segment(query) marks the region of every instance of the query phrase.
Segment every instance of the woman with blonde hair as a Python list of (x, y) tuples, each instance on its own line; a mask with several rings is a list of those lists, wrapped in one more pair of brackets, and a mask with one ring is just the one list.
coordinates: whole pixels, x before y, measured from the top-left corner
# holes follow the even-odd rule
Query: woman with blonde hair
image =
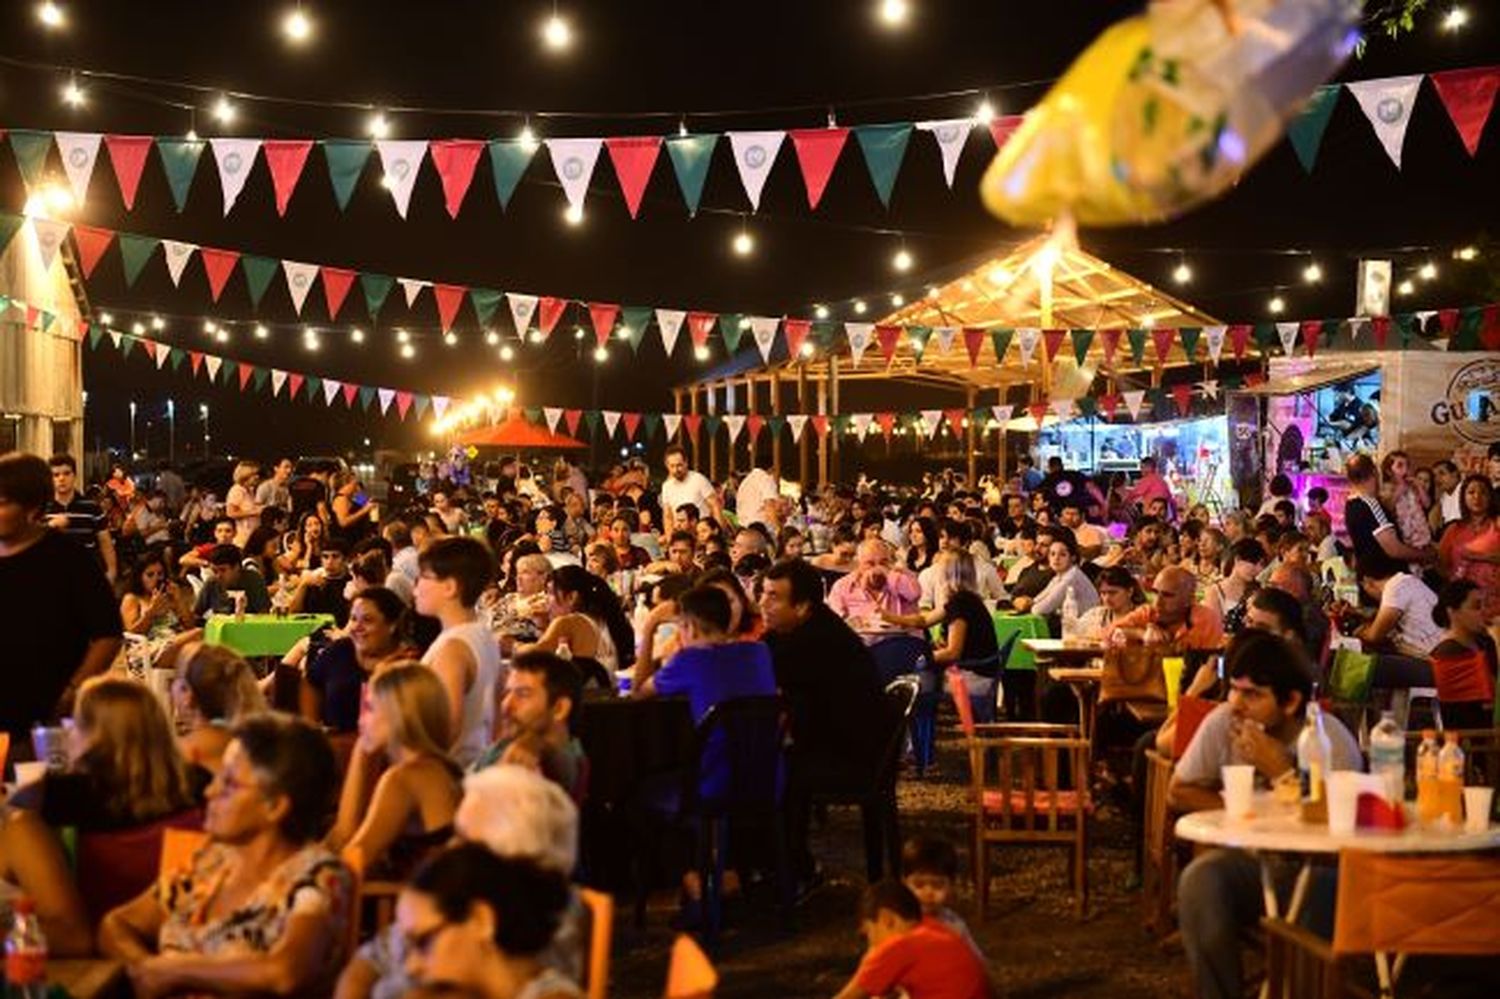
[(241, 461), (233, 468), (232, 483), (225, 500), (225, 515), (235, 521), (235, 544), (244, 548), (252, 533), (260, 524), (261, 507), (254, 500), (254, 491), (259, 474), (259, 465), (249, 461)]
[(176, 656), (176, 672), (171, 689), (174, 714), (179, 732), (179, 745), (187, 766), (200, 768), (210, 777), (218, 773), (224, 752), (230, 740), (230, 728), (244, 717), (265, 710), (267, 705), (251, 667), (240, 655), (226, 647), (195, 642), (185, 645)]
[(430, 668), (415, 662), (398, 663), (377, 674), (371, 682), (370, 710), (360, 719), (360, 737), (354, 749), (340, 799), (337, 818), (326, 842), (331, 849), (357, 847), (368, 869), (376, 867), (395, 879), (403, 879), (429, 853), (452, 837), (454, 816), (462, 796), (461, 770), (448, 754), (452, 724), (446, 687)]

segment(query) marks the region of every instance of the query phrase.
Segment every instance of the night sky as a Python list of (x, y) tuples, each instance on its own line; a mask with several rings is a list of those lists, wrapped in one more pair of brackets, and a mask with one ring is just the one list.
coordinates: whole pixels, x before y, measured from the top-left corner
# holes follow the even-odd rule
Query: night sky
[[(6, 4), (0, 20), (0, 126), (107, 132), (295, 137), (363, 137), (368, 112), (328, 103), (530, 112), (540, 137), (674, 133), (683, 114), (694, 132), (821, 126), (832, 107), (841, 125), (954, 117), (972, 113), (982, 88), (1001, 113), (1023, 112), (1104, 26), (1141, 5), (1093, 0), (1050, 4), (914, 0), (911, 26), (895, 33), (876, 23), (873, 2), (563, 1), (577, 38), (566, 55), (547, 53), (539, 39), (548, 2), (308, 0), (318, 33), (305, 49), (288, 46), (278, 24), (289, 3), (67, 2), (68, 30), (43, 32), (31, 3)], [(425, 165), (406, 221), (399, 220), (372, 158), (345, 214), (337, 211), (320, 151), (314, 150), (285, 219), (278, 217), (263, 160), (226, 220), (210, 152), (203, 155), (186, 210), (178, 215), (154, 154), (132, 212), (125, 212), (109, 164), (101, 162), (75, 221), (293, 260), (570, 298), (753, 314), (810, 314), (813, 303), (830, 303), (835, 319), (852, 318), (847, 301), (916, 293), (1019, 237), (980, 208), (976, 184), (994, 149), (986, 134), (969, 139), (952, 193), (944, 186), (936, 143), (914, 134), (888, 211), (879, 204), (857, 150), (846, 148), (819, 210), (811, 213), (789, 141), (752, 218), (726, 143), (720, 142), (699, 217), (689, 219), (663, 153), (637, 221), (630, 221), (611, 168), (600, 156), (581, 227), (563, 224), (564, 199), (541, 149), (506, 212), (501, 211), (483, 159), (459, 219), (448, 219), (435, 170)], [(1450, 253), (1500, 230), (1500, 126), (1493, 118), (1476, 160), (1468, 157), (1430, 86), (1424, 86), (1408, 135), (1403, 172), (1393, 169), (1350, 95), (1342, 96), (1310, 178), (1284, 143), (1226, 198), (1169, 226), (1082, 233), (1084, 247), (1228, 321), (1261, 321), (1274, 289), (1285, 294), (1289, 318), (1348, 315), (1359, 255), (1390, 250), (1400, 279), (1431, 258), (1442, 274), (1397, 308), (1430, 308), (1494, 301), (1493, 264), (1458, 265)], [(279, 275), (256, 313), (238, 274), (216, 306), (197, 263), (174, 289), (158, 257), (128, 291), (113, 250), (88, 284), (91, 303), (123, 324), (158, 313), (169, 322), (163, 340), (269, 366), (455, 397), (513, 382), (523, 404), (670, 410), (670, 386), (699, 371), (685, 333), (668, 363), (653, 329), (636, 360), (621, 343), (601, 367), (571, 335), (576, 311), (545, 347), (526, 346), (504, 365), (465, 309), (458, 347), (442, 344), (430, 294), (409, 314), (398, 287), (373, 325), (356, 286), (338, 324), (329, 325), (318, 288), (298, 321)], [(362, 446), (429, 447), (432, 439), (411, 423), (238, 394), (107, 350), (84, 354), (90, 443), (124, 444), (132, 398), (156, 423), (153, 452), (166, 448), (160, 416), (169, 395), (177, 400), (179, 453), (199, 441), (198, 403), (210, 403), (215, 451), (324, 453)], [(1435, 15), (1398, 43), (1376, 38), (1339, 78), (1350, 80), (1489, 64), (1500, 58), (1500, 9), (1471, 2), (1477, 20), (1458, 35), (1441, 32)], [(241, 100), (233, 126), (217, 127), (209, 111), (217, 94), (135, 82), (80, 78), (88, 103), (71, 109), (58, 98), (68, 73), (38, 66), (89, 69), (293, 99), (303, 105)], [(521, 115), (434, 113), (389, 113), (393, 138), (514, 137)], [(263, 343), (242, 326), (228, 345), (203, 333), (205, 318), (267, 323), (274, 333)], [(13, 156), (0, 153), (0, 203), (17, 212), (25, 199)], [(752, 258), (735, 257), (729, 243), (744, 223), (758, 242)], [(917, 263), (908, 275), (891, 271), (899, 235)], [(1310, 251), (1328, 275), (1317, 288), (1300, 283)], [(399, 359), (394, 327), (411, 330), (419, 356)], [(299, 329), (306, 322), (323, 329), (321, 351), (306, 352)], [(1182, 255), (1196, 274), (1185, 290), (1169, 279)], [(369, 334), (363, 347), (350, 342), (347, 330), (357, 323)], [(492, 324), (511, 339), (505, 305)]]

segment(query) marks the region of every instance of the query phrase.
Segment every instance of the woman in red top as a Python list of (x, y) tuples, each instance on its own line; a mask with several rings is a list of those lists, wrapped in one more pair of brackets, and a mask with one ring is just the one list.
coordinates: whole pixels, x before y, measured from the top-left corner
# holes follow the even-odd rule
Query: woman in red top
[(1444, 726), (1450, 729), (1490, 728), (1493, 723), (1493, 704), (1498, 664), (1496, 643), (1488, 634), (1482, 604), (1482, 591), (1472, 580), (1462, 579), (1450, 582), (1443, 587), (1432, 613), (1435, 622), (1446, 629), (1442, 640), (1433, 650), (1431, 655)]
[(1473, 580), (1483, 596), (1483, 611), (1486, 621), (1500, 616), (1500, 527), (1493, 512), (1493, 486), (1484, 476), (1470, 475), (1465, 478), (1460, 489), (1461, 519), (1449, 525), (1442, 537), (1439, 552), (1440, 569), (1448, 578)]

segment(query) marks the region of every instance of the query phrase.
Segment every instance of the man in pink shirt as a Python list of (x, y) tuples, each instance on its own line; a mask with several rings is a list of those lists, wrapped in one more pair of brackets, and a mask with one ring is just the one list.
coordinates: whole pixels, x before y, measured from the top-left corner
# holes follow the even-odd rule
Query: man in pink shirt
[(865, 539), (857, 549), (855, 569), (836, 581), (831, 588), (826, 602), (835, 613), (846, 620), (878, 620), (883, 611), (895, 614), (911, 614), (917, 610), (921, 590), (917, 577), (904, 569), (895, 567), (891, 547), (880, 539)]
[(1143, 507), (1153, 499), (1162, 499), (1167, 501), (1169, 511), (1172, 506), (1172, 495), (1170, 487), (1164, 478), (1159, 474), (1157, 460), (1153, 457), (1141, 458), (1140, 468), (1141, 474), (1137, 482), (1123, 493), (1123, 498), (1127, 504), (1140, 503)]

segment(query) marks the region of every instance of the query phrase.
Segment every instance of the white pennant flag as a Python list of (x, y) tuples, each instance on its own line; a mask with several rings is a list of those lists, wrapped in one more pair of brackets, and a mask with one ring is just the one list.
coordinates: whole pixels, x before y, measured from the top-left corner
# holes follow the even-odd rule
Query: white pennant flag
[(958, 328), (951, 325), (933, 328), (933, 336), (936, 340), (940, 351), (945, 354), (951, 351)]
[(1369, 328), (1369, 322), (1366, 318), (1350, 318), (1348, 321), (1351, 344), (1358, 342), (1363, 335)]
[(287, 378), (287, 373), (273, 368), (270, 373), (271, 381), (273, 392), (273, 397), (278, 395)]
[(560, 407), (543, 407), (544, 417), (550, 432), (556, 433), (558, 424), (562, 417), (564, 410)]
[(1299, 325), (1295, 320), (1288, 322), (1279, 322), (1275, 324), (1279, 338), (1285, 354), (1290, 357), (1294, 351)]
[(924, 431), (928, 438), (932, 438), (941, 424), (943, 414), (941, 410), (933, 409), (920, 410), (920, 416)]
[(1362, 81), (1344, 84), (1354, 96), (1371, 124), (1379, 141), (1396, 167), (1401, 168), (1404, 141), (1422, 75), (1405, 76)]
[(431, 283), (424, 280), (407, 278), (398, 278), (397, 280), (403, 290), (407, 307), (411, 308), (424, 287), (426, 287)]
[(1139, 416), (1146, 393), (1142, 390), (1133, 390), (1123, 393), (1123, 398), (1132, 420), (1136, 420)]
[(785, 133), (781, 131), (757, 131), (753, 132), (727, 132), (740, 178), (754, 210), (758, 210), (761, 193), (784, 139)]
[(1217, 380), (1205, 380), (1198, 384), (1205, 398), (1209, 400), (1217, 400), (1219, 392), (1219, 384)]
[(218, 168), (223, 197), (224, 215), (228, 215), (244, 187), (252, 168), (261, 144), (260, 139), (214, 138), (209, 140)]
[(1211, 362), (1218, 363), (1225, 340), (1227, 327), (1223, 325), (1204, 326), (1203, 331), (1206, 338), (1208, 355)]
[(662, 418), (667, 440), (671, 440), (677, 435), (682, 419), (681, 414), (672, 413), (670, 414), (663, 414)]
[(175, 287), (180, 285), (181, 277), (189, 260), (198, 249), (198, 245), (171, 240), (162, 240), (163, 250), (169, 275)]
[(169, 357), (170, 349), (167, 345), (159, 343), (156, 346), (155, 363), (157, 368), (161, 369)]
[(728, 432), (730, 445), (734, 444), (743, 429), (746, 418), (743, 414), (727, 414), (722, 417)]
[(750, 322), (752, 334), (757, 347), (762, 355), (763, 362), (769, 363), (769, 355), (774, 345), (780, 319), (775, 317), (751, 317)]
[(581, 211), (603, 141), (598, 138), (545, 139), (557, 177), (561, 183), (570, 206)]
[(61, 245), (71, 228), (68, 223), (46, 218), (34, 217), (32, 221), (44, 271), (50, 267)]
[(799, 443), (809, 417), (804, 414), (796, 414), (786, 416), (786, 421), (791, 433), (793, 444)]
[(868, 433), (873, 417), (871, 413), (856, 413), (850, 415), (850, 424), (860, 442), (864, 441)]
[(956, 166), (974, 124), (974, 118), (930, 121), (916, 123), (917, 128), (931, 133), (939, 146), (947, 186), (951, 189), (954, 183)]
[(323, 383), (323, 390), (325, 398), (325, 405), (331, 407), (342, 388), (342, 383), (338, 381), (330, 379), (325, 379)]
[(606, 430), (606, 437), (609, 439), (614, 437), (621, 417), (621, 411), (602, 410), (601, 413)]
[(1418, 328), (1419, 332), (1425, 330), (1431, 317), (1437, 314), (1437, 310), (1419, 310), (1415, 312), (1418, 322)]
[(528, 331), (538, 303), (538, 296), (520, 293), (507, 292), (506, 296), (511, 312), (515, 330), (518, 336), (524, 338)]
[(377, 393), (379, 400), (382, 415), (387, 412), (392, 401), (395, 395), (395, 390), (386, 388), (378, 388)]
[(441, 419), (446, 411), (450, 404), (450, 397), (444, 396), (433, 396), (431, 400), (432, 411), (435, 419)]
[(995, 405), (991, 406), (992, 418), (1001, 425), (1001, 430), (1012, 419), (1015, 407), (1009, 403), (1004, 405)]
[(220, 369), (222, 364), (222, 358), (215, 355), (205, 355), (204, 364), (211, 382), (216, 381)]
[(76, 205), (81, 206), (85, 201), (89, 182), (97, 160), (102, 135), (95, 133), (56, 132), (54, 137), (58, 145), (65, 171), (70, 183)]
[(1059, 421), (1066, 421), (1071, 418), (1074, 410), (1074, 401), (1071, 399), (1056, 399), (1051, 401), (1051, 408), (1054, 414)]
[(686, 315), (685, 311), (672, 309), (658, 308), (655, 313), (665, 353), (670, 357), (674, 350), (677, 341)]
[(406, 218), (413, 187), (428, 146), (426, 140), (381, 140), (374, 143), (381, 160), (383, 173), (382, 184), (390, 191), (399, 215), (402, 219)]
[(111, 329), (109, 332), (113, 345), (117, 350), (122, 346), (122, 335), (119, 331)]
[(305, 301), (318, 271), (318, 265), (282, 260), (283, 268), (289, 291), (296, 312), (300, 316)]
[(865, 352), (870, 345), (873, 335), (874, 324), (870, 323), (846, 322), (845, 327), (854, 366), (858, 366)]
[(1021, 328), (1016, 330), (1016, 340), (1019, 346), (1020, 354), (1023, 366), (1028, 366), (1041, 336), (1041, 331), (1036, 328)]

